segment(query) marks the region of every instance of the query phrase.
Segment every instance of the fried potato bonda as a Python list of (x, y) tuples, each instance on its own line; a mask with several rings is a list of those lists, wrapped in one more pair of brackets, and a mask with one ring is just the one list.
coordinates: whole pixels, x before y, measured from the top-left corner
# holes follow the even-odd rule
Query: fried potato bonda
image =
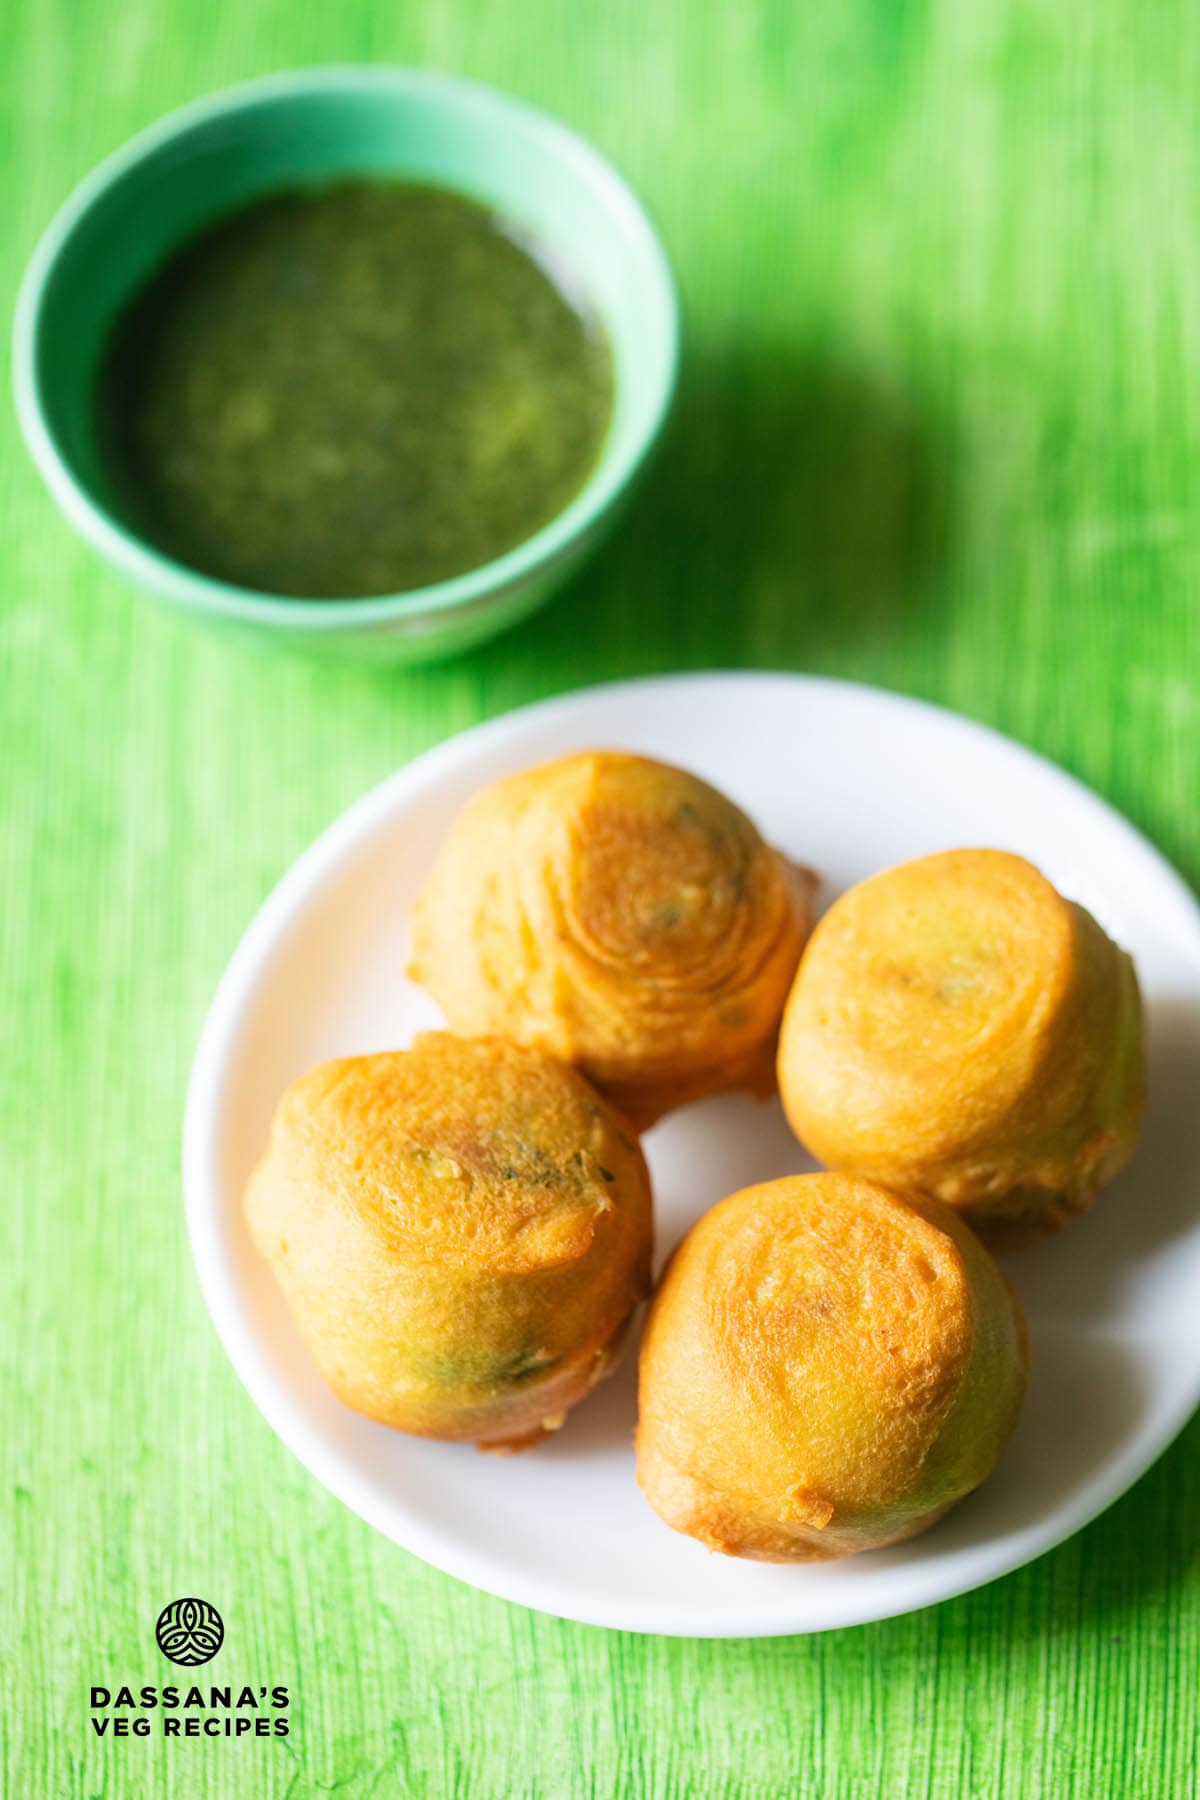
[(650, 1311), (641, 1354), (637, 1481), (664, 1522), (725, 1555), (779, 1562), (826, 1560), (915, 1536), (989, 1476), (1015, 1423), (1027, 1379), (1024, 1325), (1014, 1296), (983, 1246), (948, 1208), (851, 1175), (822, 1174), (784, 1178), (738, 1192), (707, 1213), (675, 1250)]
[(416, 906), (410, 974), (436, 997), (452, 1030), (508, 1037), (571, 1060), (642, 1129), (676, 1105), (728, 1088), (774, 1091), (774, 1045), (782, 1008), (810, 923), (813, 877), (788, 865), (733, 803), (695, 776), (640, 756), (593, 751), (569, 756), (500, 781), (477, 795), (458, 817)]
[(881, 873), (844, 894), (816, 927), (790, 996), (780, 1037), (779, 1080), (785, 1111), (796, 1134), (822, 1162), (934, 1196), (952, 1206), (996, 1248), (1062, 1228), (1123, 1167), (1135, 1149), (1143, 1106), (1144, 1078), (1140, 1001), (1133, 965), (1084, 908), (1064, 898), (1031, 864), (1012, 854), (990, 850), (960, 850), (928, 856)]
[(330, 1061), (295, 1083), (279, 1102), (266, 1155), (248, 1184), (245, 1207), (254, 1242), (273, 1268), (307, 1345), (338, 1398), (365, 1415), (408, 1433), (512, 1449), (537, 1441), (612, 1368), (632, 1312), (648, 1292), (652, 1233), (650, 1185), (635, 1137), (575, 1070), (535, 1050), (429, 1032), (404, 1051)]

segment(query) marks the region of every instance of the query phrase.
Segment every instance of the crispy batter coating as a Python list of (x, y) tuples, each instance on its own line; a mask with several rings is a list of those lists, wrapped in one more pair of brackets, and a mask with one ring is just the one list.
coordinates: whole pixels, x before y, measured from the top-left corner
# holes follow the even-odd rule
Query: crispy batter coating
[(780, 1014), (810, 923), (814, 877), (787, 864), (732, 802), (695, 776), (641, 756), (593, 751), (572, 755), (497, 782), (477, 796), (457, 819), (416, 907), (410, 973), (438, 999), (452, 1028), (535, 1045), (575, 1064), (642, 1129), (675, 1106), (726, 1088), (773, 1092), (775, 1043)]
[(1136, 1146), (1144, 1099), (1144, 1068), (1139, 994), (1133, 964), (1082, 907), (1062, 897), (1032, 865), (1015, 855), (989, 850), (962, 850), (928, 856), (876, 875), (844, 895), (819, 924), (805, 953), (785, 1014), (779, 1049), (779, 1080), (785, 1111), (797, 1135), (822, 1162), (932, 1195), (956, 1208), (995, 1248), (1016, 1244), (1063, 1227), (1127, 1161)]
[(341, 1401), (374, 1419), (415, 1435), (476, 1441), (487, 1449), (518, 1449), (561, 1425), (564, 1412), (611, 1370), (633, 1310), (650, 1290), (651, 1185), (635, 1136), (576, 1070), (535, 1050), (429, 1032), (404, 1051), (331, 1061), (294, 1083), (279, 1102), (266, 1155), (249, 1182), (245, 1204), (253, 1240), (271, 1264), (311, 1353)]
[(726, 1555), (780, 1562), (824, 1560), (900, 1541), (925, 1529), (991, 1473), (1016, 1421), (1026, 1381), (1027, 1341), (1018, 1302), (985, 1249), (949, 1209), (920, 1196), (901, 1196), (873, 1181), (838, 1173), (785, 1178), (740, 1191), (707, 1213), (676, 1249), (651, 1308), (641, 1351), (637, 1481), (665, 1523)]

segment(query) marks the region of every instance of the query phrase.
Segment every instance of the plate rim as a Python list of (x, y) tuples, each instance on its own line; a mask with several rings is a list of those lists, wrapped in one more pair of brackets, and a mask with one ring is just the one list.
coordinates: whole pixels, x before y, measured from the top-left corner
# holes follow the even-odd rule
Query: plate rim
[(1098, 817), (1143, 858), (1149, 857), (1192, 938), (1189, 951), (1200, 969), (1200, 899), (1163, 853), (1122, 813), (1078, 777), (1001, 731), (945, 706), (875, 684), (799, 671), (730, 669), (662, 673), (591, 684), (513, 708), (451, 734), (381, 778), (327, 824), (280, 876), (256, 910), (223, 970), (201, 1028), (188, 1081), (182, 1133), (182, 1176), (190, 1251), (203, 1298), (219, 1341), (249, 1397), (284, 1446), (323, 1487), (390, 1542), (445, 1574), (512, 1604), (588, 1626), (673, 1638), (719, 1639), (787, 1637), (856, 1627), (924, 1610), (1002, 1579), (1062, 1545), (1120, 1500), (1168, 1449), (1200, 1406), (1200, 1361), (1148, 1447), (1111, 1457), (1078, 1497), (1056, 1510), (1054, 1531), (1042, 1543), (976, 1578), (957, 1580), (916, 1601), (849, 1607), (845, 1618), (758, 1624), (741, 1613), (672, 1619), (670, 1606), (655, 1624), (632, 1623), (619, 1606), (567, 1607), (555, 1599), (555, 1585), (523, 1574), (510, 1582), (490, 1566), (482, 1572), (472, 1555), (450, 1549), (417, 1518), (406, 1518), (403, 1538), (368, 1486), (309, 1427), (297, 1428), (288, 1399), (276, 1390), (259, 1352), (256, 1333), (235, 1300), (227, 1277), (218, 1219), (222, 1199), (211, 1160), (227, 1054), (243, 1007), (251, 999), (267, 950), (301, 901), (410, 789), (419, 791), (529, 721), (550, 720), (589, 701), (620, 698), (647, 688), (722, 687), (730, 682), (855, 697), (920, 716), (1015, 755)]

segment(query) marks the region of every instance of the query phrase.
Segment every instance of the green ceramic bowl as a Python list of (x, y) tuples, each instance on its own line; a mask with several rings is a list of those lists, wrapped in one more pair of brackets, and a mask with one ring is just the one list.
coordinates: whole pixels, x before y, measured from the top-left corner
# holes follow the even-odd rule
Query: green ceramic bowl
[[(673, 281), (662, 246), (633, 193), (596, 151), (553, 119), (495, 91), (453, 78), (416, 71), (348, 67), (293, 72), (246, 84), (186, 107), (139, 135), (86, 178), (52, 222), (31, 261), (17, 305), (14, 352), (15, 397), (24, 434), (51, 492), (70, 521), (109, 561), (151, 594), (202, 621), (295, 644), (394, 659), (438, 657), (488, 636), (529, 612), (595, 543), (659, 433), (674, 389), (679, 319)], [(599, 460), (583, 489), (561, 513), (515, 549), (462, 576), (396, 595), (304, 601), (243, 589), (210, 578), (163, 555), (124, 522), (96, 442), (92, 401), (97, 360), (114, 317), (128, 297), (177, 244), (223, 212), (272, 190), (354, 174), (388, 175), (440, 184), (483, 201), (533, 234), (579, 283), (605, 323), (616, 363), (614, 414)]]

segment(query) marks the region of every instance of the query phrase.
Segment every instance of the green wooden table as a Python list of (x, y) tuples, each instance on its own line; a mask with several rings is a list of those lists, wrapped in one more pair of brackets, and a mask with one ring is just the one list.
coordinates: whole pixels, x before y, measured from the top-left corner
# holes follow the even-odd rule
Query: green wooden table
[[(680, 405), (666, 455), (616, 543), (547, 611), (505, 639), (446, 667), (390, 674), (276, 659), (198, 636), (131, 595), (67, 532), (6, 421), (0, 432), (0, 1217), (0, 1792), (14, 1800), (60, 1796), (419, 1796), (874, 1800), (1194, 1800), (1200, 1682), (1200, 1425), (1194, 1424), (1138, 1488), (1075, 1541), (987, 1591), (879, 1627), (773, 1642), (669, 1642), (566, 1625), (487, 1598), (425, 1568), (350, 1515), (301, 1470), (261, 1421), (220, 1351), (190, 1271), (179, 1189), (179, 1122), (191, 1051), (214, 983), (256, 904), (313, 834), (367, 786), (446, 734), (532, 698), (617, 675), (727, 665), (834, 671), (933, 698), (1015, 734), (1094, 784), (1200, 879), (1200, 12), (1185, 0), (812, 0), (432, 0), (403, 7), (380, 0), (6, 0), (0, 68), (0, 253), (9, 285), (58, 200), (98, 157), (169, 106), (244, 75), (320, 60), (393, 60), (448, 68), (496, 82), (559, 113), (609, 152), (647, 197), (678, 265), (690, 331)], [(222, 1680), (290, 1685), (292, 1734), (285, 1740), (97, 1741), (87, 1723), (90, 1684), (167, 1680), (152, 1624), (165, 1600), (205, 1595), (226, 1618)]]

